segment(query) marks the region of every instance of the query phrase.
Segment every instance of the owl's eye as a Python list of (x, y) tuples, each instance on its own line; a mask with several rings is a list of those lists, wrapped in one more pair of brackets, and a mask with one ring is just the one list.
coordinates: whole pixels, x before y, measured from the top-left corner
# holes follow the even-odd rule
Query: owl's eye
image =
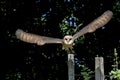
[(67, 38), (64, 39), (67, 40)]
[(68, 39), (71, 40), (72, 40), (72, 38)]

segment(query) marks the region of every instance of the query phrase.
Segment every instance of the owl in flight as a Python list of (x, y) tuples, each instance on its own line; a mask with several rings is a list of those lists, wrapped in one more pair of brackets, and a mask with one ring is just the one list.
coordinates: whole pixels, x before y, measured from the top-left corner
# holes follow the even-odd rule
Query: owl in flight
[(16, 33), (15, 34), (17, 38), (25, 42), (32, 43), (39, 45), (50, 44), (54, 43), (55, 44), (61, 44), (63, 45), (63, 49), (68, 50), (72, 49), (72, 48), (74, 41), (74, 40), (87, 33), (91, 33), (95, 31), (97, 29), (103, 26), (109, 22), (113, 15), (113, 13), (109, 10), (106, 11), (100, 16), (96, 19), (94, 20), (83, 28), (84, 29), (79, 30), (77, 33), (72, 36), (73, 35), (68, 35), (64, 36), (64, 37), (63, 39), (55, 38), (54, 38), (43, 36), (38, 35), (30, 33), (24, 32), (24, 31), (20, 29), (16, 30)]

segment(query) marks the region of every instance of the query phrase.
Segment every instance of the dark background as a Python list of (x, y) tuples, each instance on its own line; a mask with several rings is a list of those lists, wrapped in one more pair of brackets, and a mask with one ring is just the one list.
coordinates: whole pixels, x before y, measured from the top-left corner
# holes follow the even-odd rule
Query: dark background
[[(112, 65), (115, 63), (113, 62), (114, 56), (114, 49), (116, 48), (118, 55), (118, 60), (120, 56), (119, 54), (120, 52), (120, 18), (120, 1), (118, 0), (110, 0), (112, 1), (104, 0), (98, 0), (94, 1), (88, 0), (40, 0), (31, 0), (27, 1), (23, 0), (1, 0), (0, 3), (0, 41), (1, 50), (0, 55), (0, 80), (64, 80), (68, 79), (67, 74), (67, 56), (66, 52), (62, 50), (61, 45), (51, 44), (42, 46), (38, 46), (34, 44), (31, 44), (23, 42), (17, 39), (16, 40), (15, 32), (18, 28), (23, 29), (23, 30), (28, 32), (46, 36), (58, 37), (61, 38), (63, 37), (61, 29), (59, 25), (64, 18), (72, 13), (79, 19), (78, 24), (83, 23), (82, 27), (83, 27), (96, 18), (101, 15), (104, 11), (109, 10), (110, 10), (114, 13), (113, 17), (109, 23), (104, 26), (104, 27), (97, 30), (96, 32), (88, 34), (85, 35), (84, 43), (80, 43), (78, 42), (74, 48), (74, 49), (76, 53), (75, 58), (77, 59), (75, 69), (76, 75), (80, 75), (75, 77), (77, 78), (76, 79), (80, 78), (83, 74), (80, 74), (83, 69), (83, 67), (79, 67), (79, 65), (83, 65), (88, 68), (88, 69), (85, 70), (84, 69), (85, 73), (89, 69), (94, 72), (94, 66), (95, 66), (94, 62), (94, 58), (98, 55), (104, 57), (105, 67), (105, 75), (108, 76), (108, 74), (112, 69)], [(94, 74), (90, 76), (94, 79)], [(42, 20), (43, 17), (46, 20)]]

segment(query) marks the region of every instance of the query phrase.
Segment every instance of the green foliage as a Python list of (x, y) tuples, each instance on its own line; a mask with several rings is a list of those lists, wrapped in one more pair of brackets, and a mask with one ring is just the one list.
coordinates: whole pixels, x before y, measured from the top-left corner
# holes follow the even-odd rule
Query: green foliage
[(81, 71), (81, 75), (82, 75), (84, 80), (90, 80), (91, 76), (91, 74), (95, 73), (92, 71), (87, 67), (83, 65), (82, 67), (83, 69)]
[(43, 26), (47, 25), (46, 24), (47, 19), (45, 15), (47, 14), (45, 14), (40, 17), (42, 18), (34, 18), (34, 23), (32, 24), (39, 26), (40, 26), (40, 24)]
[[(76, 27), (70, 26), (69, 23), (69, 18), (72, 17), (73, 18), (74, 17), (72, 13), (71, 16), (66, 16), (59, 25), (61, 30), (63, 34), (64, 37), (67, 33), (67, 35), (71, 35), (75, 33), (79, 30), (79, 28), (82, 24), (83, 23), (80, 24)], [(77, 21), (79, 21), (78, 18)]]
[(118, 69), (118, 55), (115, 47), (114, 52), (114, 58), (113, 62), (114, 60), (114, 65), (112, 65), (113, 69), (114, 70), (111, 70), (110, 74), (109, 72), (110, 78), (111, 80), (115, 79), (120, 80), (120, 69)]
[(6, 75), (6, 80), (20, 80), (22, 77), (22, 73), (18, 72), (10, 72), (10, 73)]
[(113, 70), (108, 74), (110, 74), (110, 78), (111, 80), (115, 79), (120, 80), (120, 70), (118, 69), (114, 70)]
[(117, 12), (120, 12), (120, 0), (116, 0), (116, 2), (114, 6), (113, 5), (113, 9)]
[(86, 66), (84, 65), (80, 66), (82, 67), (82, 69), (80, 73), (81, 75), (77, 80), (81, 80), (81, 77), (82, 75), (83, 79), (82, 80), (89, 80), (93, 77), (91, 76), (94, 72)]

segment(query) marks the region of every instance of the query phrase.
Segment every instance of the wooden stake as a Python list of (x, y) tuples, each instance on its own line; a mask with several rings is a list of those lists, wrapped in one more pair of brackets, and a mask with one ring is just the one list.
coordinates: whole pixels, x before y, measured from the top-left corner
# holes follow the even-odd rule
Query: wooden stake
[(74, 54), (68, 54), (68, 77), (69, 79), (67, 80), (75, 80), (75, 79), (74, 76), (75, 78), (74, 72), (75, 74), (74, 69), (74, 64), (75, 66), (74, 59)]
[(95, 57), (95, 80), (104, 80), (104, 64), (103, 61), (104, 63), (103, 57)]

